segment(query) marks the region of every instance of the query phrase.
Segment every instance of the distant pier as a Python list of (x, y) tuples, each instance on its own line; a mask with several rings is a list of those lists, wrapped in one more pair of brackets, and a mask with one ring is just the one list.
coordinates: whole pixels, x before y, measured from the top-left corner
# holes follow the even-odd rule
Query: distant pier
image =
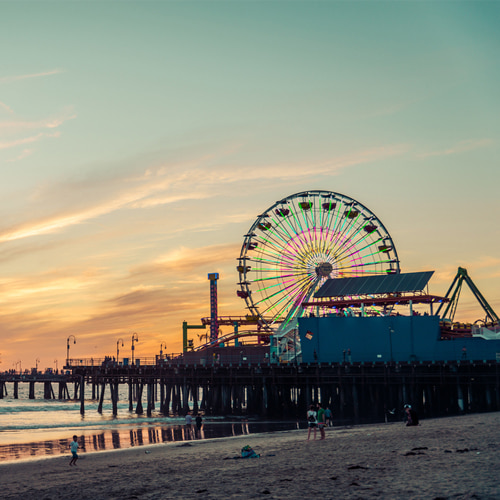
[(500, 411), (500, 362), (494, 361), (456, 361), (397, 363), (312, 363), (308, 364), (230, 363), (197, 364), (165, 363), (158, 365), (132, 366), (81, 366), (69, 368), (64, 374), (22, 375), (0, 374), (0, 399), (7, 395), (7, 384), (12, 382), (14, 398), (18, 397), (19, 383), (30, 383), (29, 398), (35, 398), (35, 384), (44, 383), (44, 399), (72, 399), (80, 401), (81, 412), (85, 413), (85, 397), (99, 401), (98, 411), (102, 412), (104, 400), (111, 400), (113, 414), (117, 414), (119, 385), (128, 385), (129, 411), (150, 416), (154, 410), (166, 415), (173, 414), (182, 415), (189, 411), (211, 415), (246, 415), (264, 418), (302, 419), (310, 403), (320, 401), (333, 410), (334, 421), (357, 423), (389, 420), (407, 404), (411, 404), (423, 418), (486, 411)]

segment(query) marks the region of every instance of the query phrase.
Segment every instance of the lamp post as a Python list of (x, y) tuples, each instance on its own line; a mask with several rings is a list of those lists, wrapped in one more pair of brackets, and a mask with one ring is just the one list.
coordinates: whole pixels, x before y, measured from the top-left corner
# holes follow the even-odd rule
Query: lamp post
[(121, 345), (123, 348), (124, 344), (123, 339), (119, 338), (117, 341), (117, 350), (116, 361), (118, 364), (119, 352), (119, 345), (121, 341)]
[(138, 342), (138, 334), (134, 332), (132, 336), (132, 342), (131, 349), (132, 353), (131, 357), (132, 361), (132, 366), (134, 363), (134, 351), (135, 349), (134, 342)]
[(69, 356), (70, 344), (70, 340), (72, 337), (75, 345), (76, 343), (76, 339), (74, 335), (70, 335), (67, 339), (67, 351), (66, 366), (70, 367), (69, 366)]
[(38, 359), (37, 357), (35, 361), (36, 365), (35, 372), (38, 373), (38, 364), (40, 361), (39, 357)]
[(160, 346), (160, 359), (162, 359), (163, 352), (162, 348), (163, 346), (166, 350), (167, 345), (166, 347), (166, 343), (161, 343)]
[(56, 358), (54, 361), (56, 369), (56, 374), (58, 371), (58, 361)]

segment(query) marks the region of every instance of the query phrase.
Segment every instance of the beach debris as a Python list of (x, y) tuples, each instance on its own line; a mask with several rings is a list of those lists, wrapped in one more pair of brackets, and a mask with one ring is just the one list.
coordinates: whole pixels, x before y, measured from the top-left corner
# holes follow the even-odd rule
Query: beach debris
[(410, 456), (421, 455), (425, 455), (425, 453), (421, 451), (416, 452), (412, 451), (407, 452), (404, 456)]
[(469, 449), (467, 448), (463, 448), (465, 449), (457, 449), (456, 452), (459, 453), (464, 453), (469, 452)]
[(367, 469), (370, 467), (367, 467), (359, 465), (353, 465), (346, 468), (349, 470), (363, 469)]
[(152, 452), (148, 450), (147, 451), (146, 449), (145, 454), (149, 454)]
[(411, 449), (413, 450), (411, 451), (426, 450), (428, 449), (428, 447), (416, 447)]
[(244, 458), (260, 458), (260, 454), (255, 453), (255, 452), (251, 447), (250, 445), (245, 445), (241, 450), (241, 457)]
[(264, 490), (260, 493), (265, 494), (270, 494), (271, 492), (267, 489)]
[(201, 489), (199, 490), (198, 490), (194, 493), (203, 493), (209, 491), (206, 489)]

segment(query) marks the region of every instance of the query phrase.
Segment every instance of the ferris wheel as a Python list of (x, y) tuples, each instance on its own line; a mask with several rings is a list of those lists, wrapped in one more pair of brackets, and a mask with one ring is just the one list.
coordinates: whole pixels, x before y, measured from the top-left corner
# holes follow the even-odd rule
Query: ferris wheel
[(282, 331), (298, 317), (308, 312), (301, 304), (307, 302), (328, 278), (341, 278), (368, 275), (400, 273), (399, 261), (393, 241), (381, 221), (366, 207), (350, 197), (330, 191), (315, 190), (297, 193), (280, 200), (259, 215), (245, 236), (238, 261), (239, 285), (238, 296), (245, 300), (247, 308), (262, 328), (270, 332)]

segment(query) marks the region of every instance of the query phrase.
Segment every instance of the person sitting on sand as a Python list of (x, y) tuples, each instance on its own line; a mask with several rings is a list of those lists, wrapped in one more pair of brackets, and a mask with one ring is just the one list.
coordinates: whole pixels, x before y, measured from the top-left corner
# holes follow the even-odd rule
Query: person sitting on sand
[(70, 449), (72, 454), (72, 458), (69, 464), (70, 466), (75, 465), (76, 467), (76, 462), (79, 458), (77, 452), (79, 446), (76, 435), (73, 435), (73, 440), (70, 444)]
[(311, 430), (314, 430), (314, 440), (316, 439), (317, 425), (317, 413), (313, 404), (311, 404), (309, 409), (307, 413), (308, 429), (308, 436), (307, 440), (311, 439), (310, 438)]

